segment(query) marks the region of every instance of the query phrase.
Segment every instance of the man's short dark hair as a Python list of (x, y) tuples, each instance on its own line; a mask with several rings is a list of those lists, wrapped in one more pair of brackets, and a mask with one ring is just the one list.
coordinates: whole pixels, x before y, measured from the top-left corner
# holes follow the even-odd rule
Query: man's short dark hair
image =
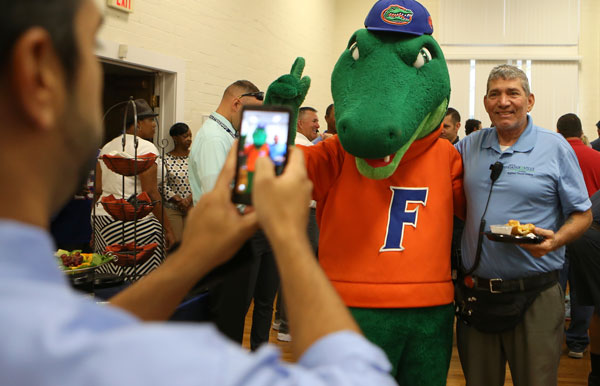
[(600, 122), (599, 120), (596, 124), (598, 130), (600, 130)]
[(479, 127), (481, 125), (481, 121), (480, 121), (476, 119), (468, 119), (465, 123), (465, 131), (466, 135), (468, 135), (474, 131), (476, 131)]
[(29, 28), (40, 27), (47, 31), (64, 69), (67, 83), (73, 79), (78, 58), (78, 53), (75, 35), (75, 17), (81, 5), (81, 0), (17, 0), (3, 2), (0, 14), (0, 68), (5, 69), (11, 57), (11, 51), (18, 40)]
[(557, 124), (557, 131), (561, 134), (566, 138), (575, 137), (580, 138), (583, 134), (581, 122), (577, 115), (570, 113), (562, 116), (558, 119)]
[(462, 121), (460, 115), (457, 110), (451, 107), (448, 107), (447, 111), (445, 116), (446, 116), (450, 115), (455, 123)]
[(317, 113), (317, 110), (314, 108), (309, 106), (299, 107), (298, 119), (300, 119), (307, 111), (311, 111)]
[(334, 104), (330, 104), (326, 109), (326, 114), (324, 114), (328, 117), (329, 117), (334, 106)]
[[(240, 89), (242, 93), (253, 93), (258, 92), (260, 91), (258, 87), (251, 82), (247, 80), (237, 80), (225, 89), (224, 95), (228, 93), (233, 93), (234, 88), (235, 89)], [(240, 95), (235, 95), (238, 96)]]

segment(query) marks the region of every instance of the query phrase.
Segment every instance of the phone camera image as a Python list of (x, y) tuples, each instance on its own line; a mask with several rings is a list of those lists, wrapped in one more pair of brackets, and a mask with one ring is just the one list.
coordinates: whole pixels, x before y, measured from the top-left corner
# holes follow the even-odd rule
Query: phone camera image
[(275, 166), (276, 174), (281, 174), (286, 163), (289, 131), (290, 111), (282, 108), (276, 109), (250, 107), (243, 110), (238, 148), (236, 180), (234, 191), (234, 202), (248, 203), (251, 194), (256, 161), (260, 157), (269, 157)]

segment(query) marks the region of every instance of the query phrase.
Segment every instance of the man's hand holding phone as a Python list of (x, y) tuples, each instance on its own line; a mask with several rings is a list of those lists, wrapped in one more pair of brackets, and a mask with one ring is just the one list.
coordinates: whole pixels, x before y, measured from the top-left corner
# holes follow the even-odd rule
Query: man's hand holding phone
[(276, 176), (272, 161), (267, 157), (261, 157), (257, 160), (256, 167), (255, 183), (252, 195), (253, 204), (258, 218), (258, 222), (270, 239), (286, 239), (293, 235), (302, 235), (306, 233), (309, 206), (312, 189), (312, 184), (307, 175), (302, 151), (294, 147), (290, 147), (288, 162), (282, 175)]
[(290, 144), (291, 122), (291, 110), (284, 106), (244, 106), (242, 110), (242, 117), (240, 131), (240, 139), (238, 143), (236, 174), (232, 196), (232, 201), (237, 204), (252, 205), (251, 201), (257, 159), (264, 157), (271, 158), (276, 174), (280, 174), (287, 163), (287, 150)]

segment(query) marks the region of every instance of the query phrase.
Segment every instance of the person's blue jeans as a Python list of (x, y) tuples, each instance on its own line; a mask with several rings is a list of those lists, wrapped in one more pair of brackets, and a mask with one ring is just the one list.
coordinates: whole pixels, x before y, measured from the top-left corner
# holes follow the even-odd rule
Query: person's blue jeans
[[(566, 343), (569, 350), (580, 352), (583, 352), (589, 344), (590, 340), (588, 333), (591, 318), (594, 311), (594, 306), (582, 306), (578, 304), (577, 294), (573, 285), (571, 284), (570, 287), (571, 314), (571, 319), (569, 326), (566, 330)], [(560, 283), (564, 292), (566, 289), (567, 281), (573, 283), (573, 275), (569, 275), (569, 259), (567, 254), (564, 266), (560, 273)]]

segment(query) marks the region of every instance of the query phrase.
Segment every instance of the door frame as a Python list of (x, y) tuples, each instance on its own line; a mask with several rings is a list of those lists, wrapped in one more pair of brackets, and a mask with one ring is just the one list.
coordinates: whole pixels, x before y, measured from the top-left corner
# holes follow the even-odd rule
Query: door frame
[(95, 54), (102, 61), (122, 66), (143, 70), (150, 70), (158, 73), (155, 84), (160, 96), (159, 115), (158, 119), (160, 127), (161, 139), (168, 139), (170, 148), (170, 137), (167, 129), (176, 122), (184, 121), (184, 109), (185, 97), (184, 93), (185, 75), (185, 61), (179, 58), (150, 51), (135, 46), (122, 44), (109, 40), (99, 39), (99, 44)]

